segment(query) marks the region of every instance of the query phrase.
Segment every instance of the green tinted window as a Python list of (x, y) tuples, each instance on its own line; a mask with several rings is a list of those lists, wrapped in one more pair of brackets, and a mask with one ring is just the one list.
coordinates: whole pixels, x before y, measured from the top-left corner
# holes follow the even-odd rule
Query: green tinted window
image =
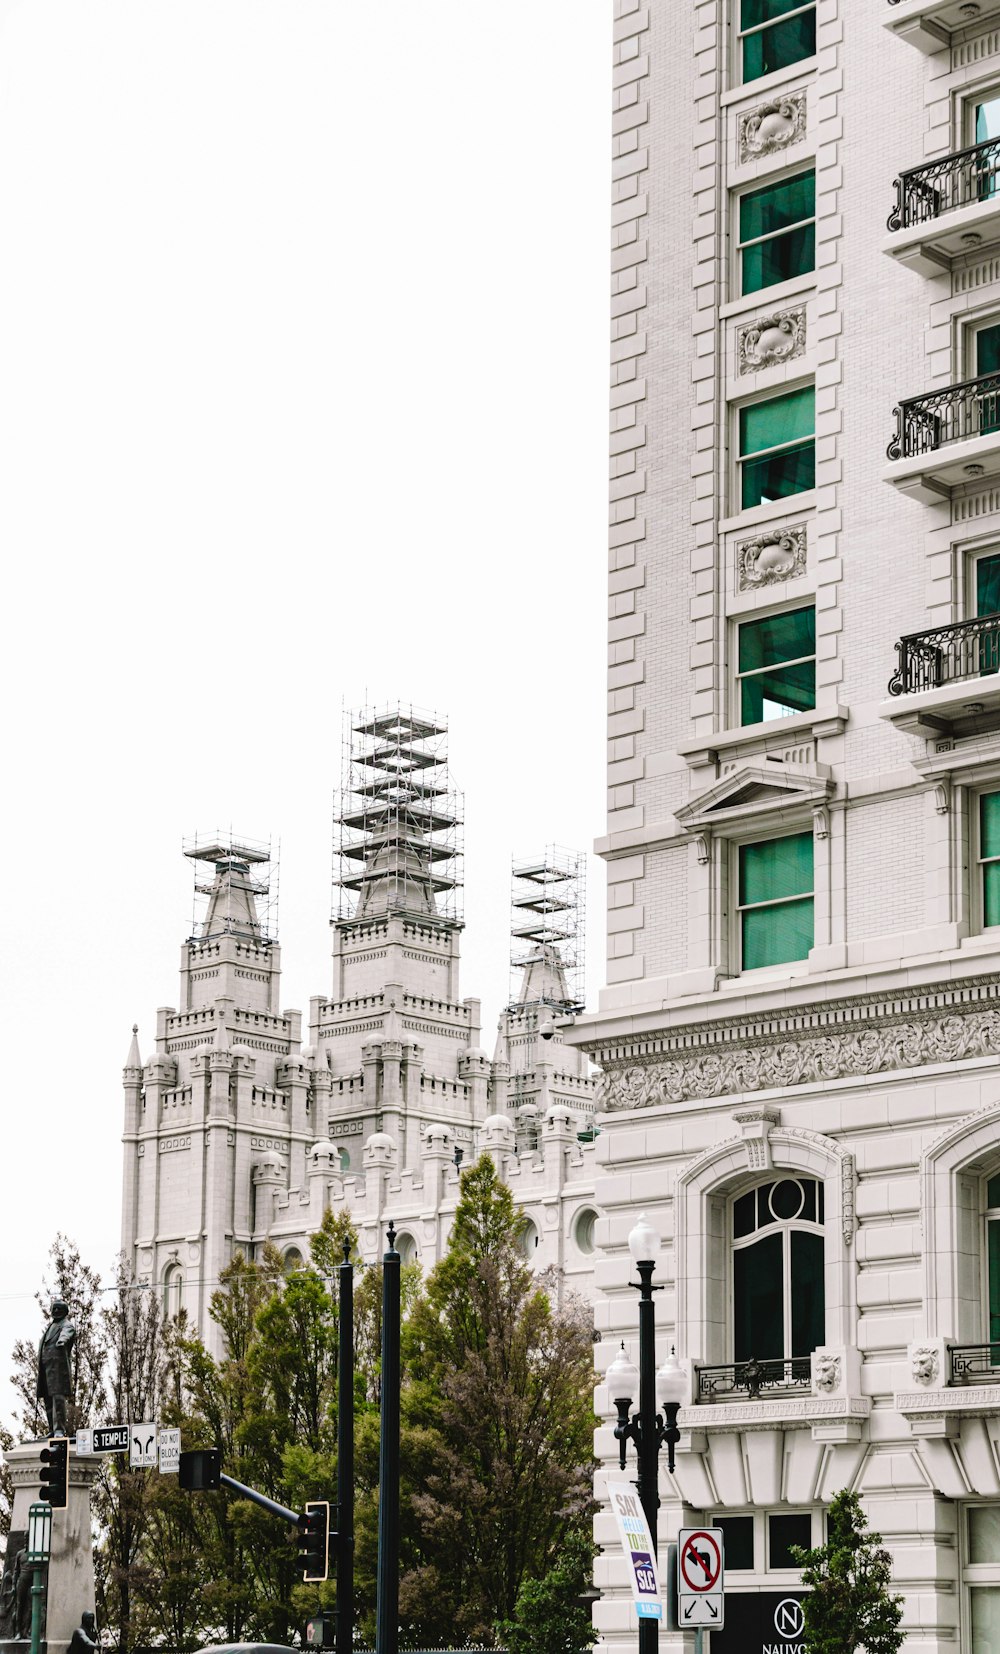
[(995, 1176), (988, 1180), (987, 1187), (986, 1203), (988, 1208), (992, 1209), (1000, 1207), (1000, 1176)]
[(745, 456), (793, 442), (814, 434), (815, 418), (815, 392), (811, 385), (796, 391), (741, 408), (739, 417), (740, 455)]
[(815, 615), (813, 606), (743, 623), (739, 628), (739, 644), (740, 722), (745, 725), (812, 709), (815, 705)]
[(751, 81), (813, 55), (816, 49), (815, 7), (811, 4), (795, 9), (796, 0), (744, 0), (741, 17), (742, 33), (742, 62), (744, 82)]
[(755, 969), (805, 958), (813, 944), (813, 835), (808, 832), (739, 847), (739, 898), (743, 969)]
[(813, 270), (815, 266), (815, 172), (811, 171), (750, 192), (741, 197), (739, 229), (742, 292), (750, 293)]
[(995, 554), (979, 558), (976, 563), (976, 616), (1000, 614), (1000, 555)]

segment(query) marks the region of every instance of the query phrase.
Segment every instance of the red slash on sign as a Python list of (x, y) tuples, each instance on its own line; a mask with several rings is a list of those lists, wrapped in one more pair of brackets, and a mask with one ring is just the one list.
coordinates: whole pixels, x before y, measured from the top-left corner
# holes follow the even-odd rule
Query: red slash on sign
[(722, 1567), (722, 1557), (721, 1548), (714, 1533), (707, 1531), (697, 1531), (687, 1534), (679, 1555), (679, 1566), (681, 1577), (681, 1589), (698, 1593), (710, 1592), (717, 1587)]

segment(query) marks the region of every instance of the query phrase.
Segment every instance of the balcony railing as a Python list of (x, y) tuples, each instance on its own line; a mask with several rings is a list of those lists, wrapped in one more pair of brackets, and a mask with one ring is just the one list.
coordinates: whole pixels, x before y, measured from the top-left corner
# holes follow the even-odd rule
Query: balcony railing
[(965, 1346), (953, 1346), (950, 1350), (950, 1376), (952, 1384), (962, 1384), (972, 1380), (978, 1381), (1000, 1381), (1000, 1342)]
[(1000, 615), (990, 615), (904, 636), (895, 645), (899, 658), (896, 670), (888, 685), (889, 695), (896, 696), (938, 688), (948, 683), (993, 674), (1000, 670)]
[(894, 231), (934, 220), (946, 212), (996, 198), (1000, 207), (1000, 141), (991, 139), (922, 166), (904, 171), (895, 181), (897, 196), (896, 205), (887, 222), (888, 230)]
[(933, 452), (946, 444), (1000, 432), (1000, 373), (993, 373), (903, 401), (894, 410), (897, 430), (887, 449), (887, 457), (893, 461)]
[(763, 1391), (784, 1391), (792, 1389), (809, 1389), (811, 1385), (811, 1370), (809, 1357), (764, 1360), (759, 1361), (752, 1357), (746, 1361), (698, 1368), (698, 1402), (713, 1402), (737, 1393), (744, 1393), (751, 1399), (760, 1399)]

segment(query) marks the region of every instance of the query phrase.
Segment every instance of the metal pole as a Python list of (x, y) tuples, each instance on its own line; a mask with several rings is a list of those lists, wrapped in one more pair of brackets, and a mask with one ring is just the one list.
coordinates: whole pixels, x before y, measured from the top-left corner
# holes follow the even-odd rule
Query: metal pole
[(33, 1581), (31, 1589), (31, 1631), (30, 1654), (39, 1654), (41, 1641), (42, 1615), (42, 1606), (44, 1594), (43, 1575), (44, 1564), (35, 1563), (33, 1567)]
[(398, 1654), (400, 1387), (400, 1256), (395, 1249), (395, 1231), (391, 1221), (387, 1235), (389, 1247), (383, 1258), (381, 1409), (377, 1589), (376, 1654)]
[(350, 1261), (350, 1239), (344, 1239), (344, 1261), (339, 1267), (339, 1355), (338, 1378), (338, 1462), (337, 1477), (339, 1513), (337, 1563), (336, 1654), (352, 1654), (353, 1645), (354, 1595), (354, 1343), (353, 1320), (353, 1266)]
[[(656, 1424), (655, 1329), (652, 1276), (655, 1265), (651, 1260), (637, 1262), (640, 1279), (639, 1326), (639, 1439), (636, 1445), (639, 1471), (638, 1492), (649, 1526), (655, 1555), (657, 1550), (658, 1474), (659, 1445)], [(639, 1654), (655, 1654), (658, 1646), (658, 1620), (643, 1617), (639, 1626)]]
[(703, 1629), (699, 1626), (695, 1632), (695, 1654), (703, 1654)]

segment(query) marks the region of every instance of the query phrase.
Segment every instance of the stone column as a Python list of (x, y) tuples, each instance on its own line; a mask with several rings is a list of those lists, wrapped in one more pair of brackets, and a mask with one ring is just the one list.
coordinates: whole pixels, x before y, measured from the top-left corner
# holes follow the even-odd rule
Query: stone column
[[(77, 1458), (71, 1445), (68, 1460), (68, 1501), (66, 1509), (53, 1511), (51, 1557), (48, 1565), (44, 1643), (50, 1654), (63, 1654), (85, 1610), (96, 1610), (91, 1527), (90, 1494), (100, 1470), (99, 1458)], [(12, 1447), (3, 1455), (11, 1473), (14, 1493), (9, 1544), (20, 1547), (27, 1535), (29, 1506), (39, 1500), (40, 1486), (41, 1451), (47, 1442), (41, 1441)]]

